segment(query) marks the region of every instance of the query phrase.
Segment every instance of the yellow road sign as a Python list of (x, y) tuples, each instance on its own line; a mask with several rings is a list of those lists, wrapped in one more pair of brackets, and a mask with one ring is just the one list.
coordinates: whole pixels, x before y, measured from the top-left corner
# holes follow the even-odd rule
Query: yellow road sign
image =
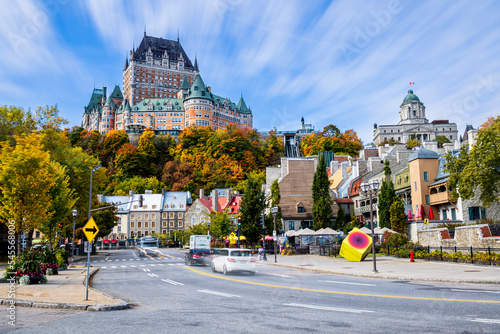
[(424, 220), (424, 224), (427, 225), (429, 224), (429, 219), (425, 218)]
[(95, 238), (99, 231), (99, 230), (93, 218), (91, 217), (90, 219), (83, 228), (83, 231), (89, 242), (92, 242), (94, 238)]

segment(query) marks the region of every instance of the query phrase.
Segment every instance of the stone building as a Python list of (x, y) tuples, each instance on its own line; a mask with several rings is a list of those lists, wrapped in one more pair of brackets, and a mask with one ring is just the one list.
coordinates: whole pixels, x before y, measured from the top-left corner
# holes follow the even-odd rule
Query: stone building
[(400, 114), (400, 120), (397, 125), (374, 125), (374, 143), (377, 145), (386, 140), (392, 139), (401, 143), (405, 143), (410, 139), (414, 138), (422, 141), (434, 141), (439, 136), (443, 136), (450, 140), (452, 143), (458, 140), (457, 125), (446, 120), (436, 120), (429, 122), (425, 114), (426, 109), (424, 105), (414, 93), (413, 90), (409, 90), (400, 107), (399, 116)]

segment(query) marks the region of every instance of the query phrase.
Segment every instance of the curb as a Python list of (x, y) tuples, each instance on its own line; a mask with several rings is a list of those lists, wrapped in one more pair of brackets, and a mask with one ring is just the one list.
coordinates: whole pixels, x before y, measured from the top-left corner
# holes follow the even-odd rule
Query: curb
[[(71, 310), (88, 311), (94, 312), (99, 311), (107, 311), (122, 310), (131, 308), (131, 305), (121, 300), (108, 295), (98, 290), (91, 287), (91, 282), (94, 275), (98, 272), (100, 268), (93, 268), (90, 274), (89, 281), (89, 288), (106, 296), (117, 300), (121, 302), (120, 304), (116, 305), (97, 305), (75, 304), (62, 303), (44, 302), (36, 302), (24, 300), (8, 299), (0, 299), (0, 305), (14, 305), (18, 307), (30, 307), (34, 308), (57, 309)], [(86, 283), (86, 274), (83, 281), (83, 285), (87, 284)]]
[(404, 277), (384, 276), (380, 276), (373, 274), (356, 274), (342, 273), (329, 270), (317, 269), (306, 268), (290, 265), (284, 265), (271, 263), (267, 263), (267, 265), (308, 271), (320, 273), (324, 273), (355, 277), (369, 278), (380, 279), (385, 279), (405, 281), (426, 281), (437, 282), (460, 283), (488, 284), (500, 284), (500, 282), (496, 281), (468, 280), (439, 279), (435, 278), (416, 278)]

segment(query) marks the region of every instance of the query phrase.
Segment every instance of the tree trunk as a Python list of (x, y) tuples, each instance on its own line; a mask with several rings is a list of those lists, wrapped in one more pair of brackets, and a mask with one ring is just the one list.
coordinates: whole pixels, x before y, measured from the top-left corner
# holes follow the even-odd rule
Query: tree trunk
[(28, 250), (31, 249), (32, 246), (33, 236), (34, 229), (30, 229), (27, 234), (26, 245)]

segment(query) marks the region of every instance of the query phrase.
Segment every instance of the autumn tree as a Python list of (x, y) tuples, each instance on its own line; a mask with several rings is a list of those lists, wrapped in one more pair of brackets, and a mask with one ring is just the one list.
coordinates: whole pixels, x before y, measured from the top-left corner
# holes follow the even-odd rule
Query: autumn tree
[(391, 170), (389, 166), (389, 161), (386, 159), (384, 169), (385, 178), (382, 184), (380, 189), (380, 193), (378, 197), (378, 220), (379, 218), (378, 226), (381, 228), (386, 227), (390, 228), (390, 208), (397, 196), (396, 196), (391, 176)]
[(98, 156), (99, 150), (100, 149), (101, 135), (98, 130), (93, 130), (89, 132), (85, 130), (81, 132), (81, 136), (79, 141), (78, 141), (76, 145), (80, 147), (88, 154)]
[(169, 134), (164, 135), (160, 134), (154, 137), (153, 142), (156, 150), (158, 154), (157, 157), (156, 164), (157, 176), (160, 180), (162, 177), (164, 165), (168, 162), (174, 160), (174, 151), (176, 143), (173, 137)]
[(112, 173), (114, 170), (113, 162), (119, 149), (125, 144), (129, 143), (129, 138), (126, 132), (122, 130), (112, 130), (102, 136), (102, 142), (100, 146), (99, 154), (99, 158), (101, 162), (103, 167), (108, 168)]
[(414, 147), (420, 146), (421, 144), (420, 140), (419, 140), (415, 138), (410, 138), (406, 143), (407, 150), (408, 149), (412, 149)]
[(330, 193), (330, 184), (328, 178), (324, 154), (321, 153), (319, 162), (313, 178), (312, 190), (313, 206), (312, 211), (314, 226), (313, 224), (314, 231), (323, 228), (331, 227), (332, 213), (332, 208), (333, 202)]
[(143, 132), (139, 140), (137, 149), (139, 154), (142, 155), (143, 165), (142, 169), (145, 177), (156, 176), (157, 174), (156, 164), (158, 153), (154, 141), (155, 134), (151, 129), (147, 129), (147, 130)]
[(475, 144), (469, 152), (467, 145), (462, 146), (458, 154), (450, 152), (446, 155), (446, 160), (445, 171), (450, 174), (448, 184), (453, 196), (455, 199), (459, 196), (465, 199), (469, 199), (473, 197), (478, 193), (484, 207), (491, 205), (499, 201), (500, 185), (500, 115), (495, 118), (491, 117), (478, 131)]
[(15, 137), (16, 146), (13, 147), (6, 143), (1, 144), (0, 159), (0, 218), (6, 223), (14, 220), (17, 234), (26, 233), (28, 237), (28, 247), (31, 247), (32, 234), (34, 229), (40, 228), (41, 224), (51, 218), (54, 212), (50, 210), (51, 202), (51, 191), (59, 175), (63, 173), (59, 165), (51, 160), (48, 152), (44, 151), (40, 143), (41, 139), (40, 135), (34, 134), (28, 136), (24, 135)]
[(5, 106), (0, 106), (0, 141), (8, 141), (14, 144), (14, 135), (29, 134), (36, 130), (36, 121), (31, 112), (25, 110), (21, 108), (12, 106), (9, 107)]
[(195, 184), (197, 173), (195, 169), (195, 164), (187, 162), (183, 163), (177, 163), (174, 161), (168, 161), (163, 168), (162, 181), (165, 185), (165, 189), (168, 191), (191, 191), (193, 194), (195, 189)]
[(254, 244), (258, 242), (262, 233), (262, 227), (260, 223), (260, 218), (265, 205), (265, 196), (261, 189), (261, 183), (255, 178), (250, 177), (247, 181), (245, 190), (240, 207), (241, 221), (241, 227), (242, 233), (250, 243)]
[(362, 141), (357, 137), (357, 133), (353, 130), (348, 130), (343, 133), (334, 125), (330, 125), (325, 127), (323, 131), (319, 133), (313, 133), (304, 137), (301, 141), (301, 149), (304, 155), (317, 155), (318, 153), (323, 151), (328, 152), (334, 152), (337, 154), (345, 154), (353, 156), (357, 156), (362, 148)]
[(406, 235), (407, 231), (408, 224), (404, 209), (404, 205), (403, 201), (400, 197), (396, 197), (390, 207), (390, 228), (396, 232)]
[(439, 136), (437, 136), (435, 140), (437, 143), (439, 148), (442, 148), (444, 143), (449, 143), (451, 142), (449, 138), (445, 136), (441, 135)]
[(135, 176), (125, 180), (115, 185), (112, 189), (109, 187), (107, 188), (106, 193), (111, 193), (115, 196), (128, 196), (130, 190), (132, 190), (139, 194), (145, 193), (145, 190), (151, 190), (155, 193), (161, 193), (162, 184), (155, 177), (145, 178), (139, 176)]

